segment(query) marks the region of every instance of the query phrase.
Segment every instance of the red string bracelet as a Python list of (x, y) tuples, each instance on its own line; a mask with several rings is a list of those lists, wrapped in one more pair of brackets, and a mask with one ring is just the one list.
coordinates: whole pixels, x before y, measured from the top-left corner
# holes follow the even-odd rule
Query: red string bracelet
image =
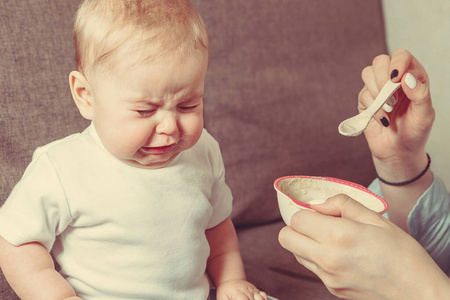
[(379, 180), (380, 181), (388, 185), (395, 186), (402, 186), (410, 184), (418, 180), (422, 177), (423, 177), (430, 167), (431, 161), (431, 159), (428, 153), (427, 154), (428, 162), (426, 167), (419, 175), (412, 179), (407, 181), (399, 182), (390, 182), (378, 176), (378, 174), (376, 174)]

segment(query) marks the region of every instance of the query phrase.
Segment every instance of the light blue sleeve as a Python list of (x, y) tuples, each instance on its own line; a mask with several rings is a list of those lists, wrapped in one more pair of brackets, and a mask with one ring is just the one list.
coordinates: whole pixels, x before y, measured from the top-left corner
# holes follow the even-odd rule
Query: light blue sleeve
[[(446, 274), (450, 274), (450, 196), (444, 184), (441, 179), (435, 176), (433, 183), (424, 193), (419, 199), (417, 203), (408, 216), (408, 225), (410, 233), (426, 250)], [(368, 188), (373, 192), (382, 196), (380, 185), (377, 178)]]

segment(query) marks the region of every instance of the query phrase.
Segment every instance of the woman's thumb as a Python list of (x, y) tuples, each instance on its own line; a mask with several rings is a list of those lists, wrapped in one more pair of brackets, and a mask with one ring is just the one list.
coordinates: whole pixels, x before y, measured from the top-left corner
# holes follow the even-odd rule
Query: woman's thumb
[(315, 204), (311, 203), (311, 207), (318, 212), (323, 214), (337, 217), (341, 217), (353, 220), (362, 223), (372, 223), (371, 218), (375, 217), (376, 219), (378, 218), (377, 213), (371, 210), (355, 200), (348, 196), (344, 194), (338, 194), (326, 200), (326, 202), (322, 204)]
[(435, 113), (431, 101), (430, 91), (428, 85), (425, 84), (416, 79), (412, 73), (406, 73), (402, 80), (402, 88), (405, 94), (411, 101), (412, 108), (415, 115), (423, 119), (420, 123), (427, 125), (422, 123), (429, 123), (425, 121), (428, 120), (432, 123), (434, 119), (434, 115)]

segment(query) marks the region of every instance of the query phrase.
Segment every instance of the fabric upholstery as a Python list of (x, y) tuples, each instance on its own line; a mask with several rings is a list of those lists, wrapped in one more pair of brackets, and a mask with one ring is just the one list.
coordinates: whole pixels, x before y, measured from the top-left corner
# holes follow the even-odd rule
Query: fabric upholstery
[[(276, 178), (286, 175), (311, 175), (336, 177), (367, 185), (374, 177), (368, 149), (364, 137), (350, 138), (340, 136), (337, 131), (338, 122), (357, 113), (356, 107), (357, 95), (362, 85), (360, 74), (363, 67), (371, 63), (373, 57), (386, 51), (381, 5), (379, 0), (263, 0), (194, 0), (208, 25), (211, 44), (210, 63), (206, 81), (205, 126), (220, 143), (225, 164), (227, 180), (234, 194), (234, 210), (232, 216), (238, 230), (241, 248), (249, 280), (279, 299), (334, 299), (317, 277), (297, 264), (293, 256), (278, 245), (277, 236), (283, 225), (278, 209), (273, 183)], [(74, 67), (74, 51), (72, 43), (72, 21), (79, 1), (39, 0), (14, 1), (0, 0), (0, 205), (2, 204), (30, 161), (33, 150), (37, 147), (85, 128), (89, 124), (79, 114), (72, 100), (68, 84), (68, 74)], [(2, 277), (0, 281), (0, 299), (8, 300), (17, 298)]]

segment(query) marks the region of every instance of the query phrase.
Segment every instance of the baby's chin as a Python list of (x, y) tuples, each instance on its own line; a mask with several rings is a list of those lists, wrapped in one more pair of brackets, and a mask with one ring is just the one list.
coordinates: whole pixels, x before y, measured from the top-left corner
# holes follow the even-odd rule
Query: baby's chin
[(132, 166), (140, 168), (149, 169), (159, 169), (164, 167), (170, 164), (180, 153), (179, 151), (178, 153), (174, 153), (170, 156), (166, 158), (154, 159), (148, 159), (148, 157), (141, 158), (125, 159), (120, 159), (124, 162)]

